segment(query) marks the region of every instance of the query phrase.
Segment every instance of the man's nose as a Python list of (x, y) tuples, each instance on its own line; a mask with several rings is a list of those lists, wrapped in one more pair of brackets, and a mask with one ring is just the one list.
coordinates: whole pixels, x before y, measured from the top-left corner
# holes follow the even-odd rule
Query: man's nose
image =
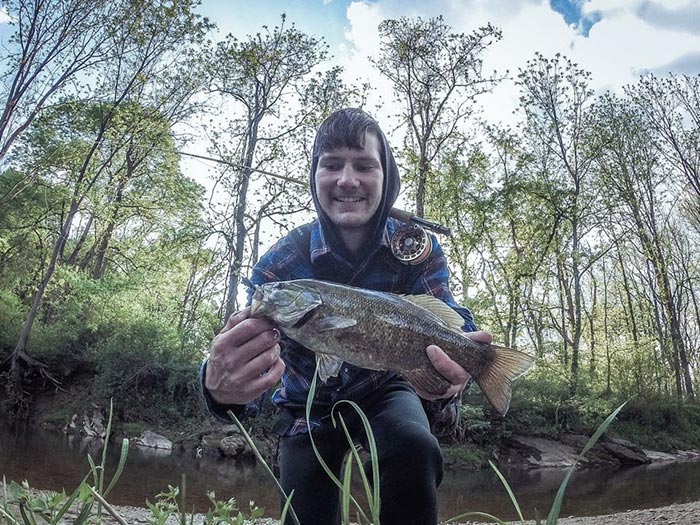
[(355, 187), (359, 185), (359, 180), (355, 171), (352, 166), (345, 166), (342, 170), (339, 178), (337, 184), (342, 187)]

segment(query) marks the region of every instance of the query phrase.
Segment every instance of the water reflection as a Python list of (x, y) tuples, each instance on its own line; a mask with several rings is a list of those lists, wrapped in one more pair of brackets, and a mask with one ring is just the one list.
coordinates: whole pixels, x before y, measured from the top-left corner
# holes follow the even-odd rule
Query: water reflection
[[(700, 500), (700, 461), (672, 463), (659, 463), (623, 469), (601, 469), (576, 471), (570, 479), (561, 512), (562, 516), (579, 516), (608, 514), (634, 509), (659, 507), (676, 503)], [(467, 511), (478, 511), (491, 513), (502, 519), (515, 520), (517, 515), (501, 483), (491, 471), (480, 471), (469, 474), (461, 473), (448, 473), (441, 489), (441, 515), (445, 518)], [(560, 469), (538, 469), (530, 471), (505, 470), (504, 475), (513, 489), (526, 519), (532, 519), (536, 516), (547, 517), (555, 495), (567, 471)]]
[[(143, 506), (146, 499), (154, 501), (156, 494), (167, 489), (169, 485), (182, 486), (182, 475), (186, 474), (188, 510), (205, 511), (210, 507), (207, 491), (214, 491), (219, 500), (234, 496), (245, 509), (250, 499), (267, 510), (266, 515), (277, 517), (279, 501), (274, 483), (262, 469), (251, 463), (239, 463), (175, 452), (162, 457), (156, 449), (131, 448), (124, 474), (108, 498), (112, 504)], [(570, 481), (561, 515), (591, 515), (612, 513), (630, 509), (656, 507), (678, 502), (700, 500), (700, 461), (682, 463), (656, 464), (620, 470), (577, 471)], [(28, 480), (31, 486), (41, 489), (72, 491), (88, 472), (88, 453), (99, 464), (102, 452), (102, 441), (31, 430), (21, 433), (10, 433), (0, 425), (0, 475), (15, 481)], [(487, 469), (480, 471), (447, 471), (440, 489), (440, 517), (445, 519), (467, 511), (488, 512), (506, 520), (517, 519), (510, 500), (495, 473)], [(559, 469), (540, 469), (533, 471), (504, 471), (505, 475), (512, 487), (527, 519), (547, 514), (557, 490), (566, 472)], [(106, 477), (108, 481), (116, 469), (119, 447), (111, 444)]]

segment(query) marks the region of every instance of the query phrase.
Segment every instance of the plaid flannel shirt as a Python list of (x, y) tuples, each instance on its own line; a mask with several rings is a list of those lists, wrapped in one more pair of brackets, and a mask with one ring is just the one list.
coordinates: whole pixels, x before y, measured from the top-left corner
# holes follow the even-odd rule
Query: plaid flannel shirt
[[(391, 217), (387, 222), (381, 244), (365, 259), (356, 266), (333, 252), (325, 241), (318, 220), (299, 227), (277, 242), (259, 261), (253, 269), (251, 280), (255, 285), (267, 282), (309, 278), (345, 283), (370, 289), (401, 294), (429, 294), (440, 299), (460, 314), (464, 321), (463, 330), (467, 332), (476, 330), (471, 312), (455, 302), (448, 285), (449, 275), (446, 258), (436, 238), (431, 234), (432, 251), (427, 260), (416, 266), (404, 265), (393, 256), (389, 243), (392, 233), (403, 224)], [(315, 354), (292, 340), (283, 339), (282, 357), (286, 364), (281, 387), (273, 392), (272, 400), (275, 405), (288, 408), (297, 415), (281, 432), (285, 436), (307, 431), (307, 422), (303, 414), (307, 396), (316, 366)], [(360, 369), (345, 362), (337, 377), (330, 378), (326, 383), (318, 382), (311, 419), (308, 426), (315, 427), (335, 403), (342, 399), (358, 400), (390, 381), (401, 380), (395, 373)], [(439, 435), (449, 434), (457, 424), (460, 399), (456, 398), (424, 403), (434, 434)], [(256, 415), (266, 395), (244, 407), (217, 405), (203, 389), (210, 412), (227, 421), (226, 411), (231, 409), (245, 417)], [(249, 289), (249, 304), (252, 295)]]

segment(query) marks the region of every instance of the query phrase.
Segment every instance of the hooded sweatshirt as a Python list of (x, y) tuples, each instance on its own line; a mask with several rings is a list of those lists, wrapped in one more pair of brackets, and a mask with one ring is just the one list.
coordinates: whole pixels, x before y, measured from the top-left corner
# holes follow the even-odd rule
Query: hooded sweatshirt
[[(380, 147), (380, 157), (384, 175), (380, 203), (368, 226), (368, 236), (362, 248), (355, 255), (351, 254), (341, 237), (335, 225), (321, 207), (318, 198), (315, 176), (321, 154), (329, 150), (339, 147), (361, 148), (363, 144), (345, 143), (336, 142), (329, 144), (319, 131), (316, 137), (313, 148), (312, 163), (310, 173), (310, 185), (314, 203), (324, 240), (332, 250), (357, 267), (360, 261), (369, 261), (379, 245), (384, 233), (387, 219), (399, 193), (400, 185), (399, 171), (387, 139), (377, 124), (372, 120), (370, 124), (375, 124), (367, 132), (376, 134)], [(335, 126), (343, 126), (354, 127), (362, 131), (362, 126), (366, 127), (366, 115), (360, 109), (345, 109), (332, 115), (328, 119), (337, 118)]]

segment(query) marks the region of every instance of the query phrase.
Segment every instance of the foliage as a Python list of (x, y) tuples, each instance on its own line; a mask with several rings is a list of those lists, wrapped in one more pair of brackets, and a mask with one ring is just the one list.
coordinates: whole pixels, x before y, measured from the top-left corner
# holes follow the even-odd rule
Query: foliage
[[(0, 55), (7, 72), (0, 126), (0, 396), (27, 409), (40, 392), (96, 385), (87, 401), (102, 404), (115, 395), (125, 396), (117, 416), (127, 422), (165, 420), (174, 426), (196, 412), (197, 369), (222, 321), (221, 305), (236, 306), (238, 277), (257, 260), (261, 247), (306, 218), (310, 200), (304, 187), (256, 169), (292, 178), (308, 171), (310, 143), (319, 121), (339, 106), (366, 104), (367, 86), (347, 86), (340, 68), (323, 69), (328, 52), (324, 42), (298, 30), (285, 16), (275, 28), (262, 28), (243, 41), (229, 35), (212, 44), (203, 41), (212, 25), (195, 14), (196, 2), (102, 2), (38, 2), (38, 20), (50, 20), (65, 33), (35, 35), (48, 43), (64, 37), (57, 56), (45, 56), (53, 47), (20, 46), (19, 24)], [(508, 418), (494, 418), (478, 394), (468, 394), (457, 442), (472, 441), (488, 451), (517, 431), (543, 436), (594, 430), (597, 421), (628, 396), (634, 396), (616, 431), (664, 449), (698, 442), (695, 392), (700, 385), (700, 310), (698, 134), (700, 76), (644, 76), (617, 95), (590, 92), (591, 75), (566, 57), (537, 55), (520, 70), (521, 105), (510, 129), (486, 123), (475, 142), (474, 98), (497, 78), (481, 75), (481, 55), (499, 40), (498, 29), (488, 26), (468, 35), (456, 34), (444, 19), (388, 20), (381, 26), (382, 57), (376, 66), (394, 85), (404, 113), (396, 122), (408, 141), (393, 144), (408, 173), (409, 186), (425, 174), (425, 214), (452, 227), (454, 237), (442, 240), (451, 264), (455, 297), (472, 309), (480, 326), (494, 333), (496, 341), (537, 355), (538, 369), (518, 383)], [(211, 198), (179, 169), (184, 126), (199, 112), (207, 118), (228, 117), (204, 130), (218, 156), (231, 163), (217, 175)], [(30, 80), (29, 69), (39, 74), (23, 93), (10, 89), (13, 75)], [(30, 20), (29, 3), (7, 2), (11, 14), (25, 8), (17, 22)], [(430, 72), (460, 72), (454, 93), (443, 76)], [(19, 377), (22, 387), (10, 393), (9, 385)], [(35, 49), (38, 55), (22, 58), (23, 50)]]
[(462, 445), (446, 445), (442, 447), (443, 458), (447, 468), (461, 469), (478, 468), (483, 467), (487, 465), (488, 457), (488, 452), (479, 446), (471, 443), (466, 443)]

